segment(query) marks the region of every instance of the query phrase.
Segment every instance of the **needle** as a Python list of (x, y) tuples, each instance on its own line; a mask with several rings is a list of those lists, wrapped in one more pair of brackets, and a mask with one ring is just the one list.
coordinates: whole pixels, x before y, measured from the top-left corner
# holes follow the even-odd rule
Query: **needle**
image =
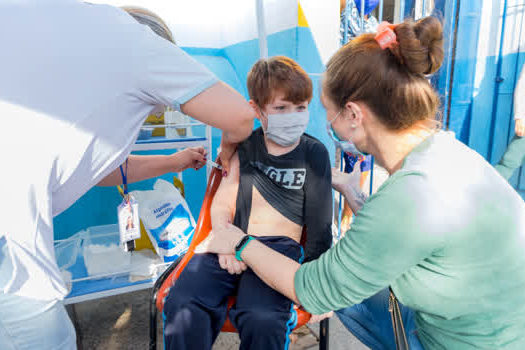
[(222, 170), (222, 166), (215, 162), (211, 160), (207, 160), (207, 163), (211, 165), (211, 166), (216, 168), (220, 170)]

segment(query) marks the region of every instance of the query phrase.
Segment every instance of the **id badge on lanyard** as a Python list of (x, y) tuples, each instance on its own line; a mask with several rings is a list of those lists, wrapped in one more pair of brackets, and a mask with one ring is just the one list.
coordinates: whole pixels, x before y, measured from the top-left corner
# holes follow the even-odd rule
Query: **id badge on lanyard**
[(140, 238), (140, 224), (138, 212), (138, 202), (128, 193), (127, 182), (128, 161), (126, 159), (126, 171), (124, 171), (121, 164), (120, 169), (123, 181), (124, 193), (122, 203), (118, 206), (117, 210), (121, 245), (125, 251), (132, 251), (135, 247), (135, 241), (133, 240)]

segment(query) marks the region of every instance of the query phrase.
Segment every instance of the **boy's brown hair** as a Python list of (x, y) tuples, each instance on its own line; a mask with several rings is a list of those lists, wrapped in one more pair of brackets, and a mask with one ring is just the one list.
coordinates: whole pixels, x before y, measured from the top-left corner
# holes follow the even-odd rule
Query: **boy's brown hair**
[(312, 81), (305, 71), (293, 60), (284, 56), (276, 56), (266, 59), (259, 59), (253, 66), (248, 74), (247, 81), (247, 86), (250, 99), (254, 101), (258, 106), (262, 108), (273, 100), (278, 92), (284, 93), (284, 99), (293, 103), (298, 104), (312, 99)]

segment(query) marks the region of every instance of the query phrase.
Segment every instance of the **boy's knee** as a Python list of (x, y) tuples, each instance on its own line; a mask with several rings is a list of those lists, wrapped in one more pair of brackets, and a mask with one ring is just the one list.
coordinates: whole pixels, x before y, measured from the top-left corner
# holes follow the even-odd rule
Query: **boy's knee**
[(170, 309), (165, 309), (164, 315), (165, 317), (165, 330), (164, 328), (165, 335), (169, 336), (177, 333), (183, 333), (189, 330), (200, 328), (207, 326), (211, 328), (209, 321), (209, 316), (206, 311), (193, 304), (186, 305), (178, 305)]
[(189, 305), (195, 304), (195, 289), (191, 288), (181, 281), (177, 281), (170, 289), (168, 294), (165, 298), (164, 303), (164, 314), (166, 317), (168, 319), (172, 318), (184, 309)]
[(173, 286), (170, 290), (164, 301), (164, 311), (166, 315), (172, 312), (172, 310), (178, 310), (181, 306), (186, 305), (190, 302), (189, 297), (190, 299), (190, 293), (184, 293), (184, 289), (177, 291)]

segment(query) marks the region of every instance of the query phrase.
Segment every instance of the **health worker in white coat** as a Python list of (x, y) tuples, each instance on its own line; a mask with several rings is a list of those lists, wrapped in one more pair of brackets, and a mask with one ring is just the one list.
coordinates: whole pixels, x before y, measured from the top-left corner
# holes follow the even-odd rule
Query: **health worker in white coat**
[[(0, 114), (2, 135), (0, 139), (0, 158), (2, 162), (0, 182), (0, 349), (76, 349), (76, 335), (62, 303), (67, 290), (56, 263), (53, 246), (53, 217), (64, 211), (96, 184), (108, 184), (120, 180), (111, 175), (128, 158), (141, 126), (148, 115), (159, 106), (169, 106), (205, 123), (223, 130), (221, 158), (226, 170), (237, 143), (249, 136), (253, 126), (253, 112), (243, 97), (218, 79), (208, 70), (172, 43), (157, 35), (147, 26), (140, 24), (124, 10), (105, 5), (96, 5), (74, 0), (5, 0), (0, 3)], [(184, 161), (179, 158), (173, 165), (200, 167), (205, 154), (197, 152)], [(129, 159), (130, 182), (153, 175), (149, 172), (136, 175), (139, 167)], [(162, 159), (144, 158), (138, 161), (159, 163)]]

